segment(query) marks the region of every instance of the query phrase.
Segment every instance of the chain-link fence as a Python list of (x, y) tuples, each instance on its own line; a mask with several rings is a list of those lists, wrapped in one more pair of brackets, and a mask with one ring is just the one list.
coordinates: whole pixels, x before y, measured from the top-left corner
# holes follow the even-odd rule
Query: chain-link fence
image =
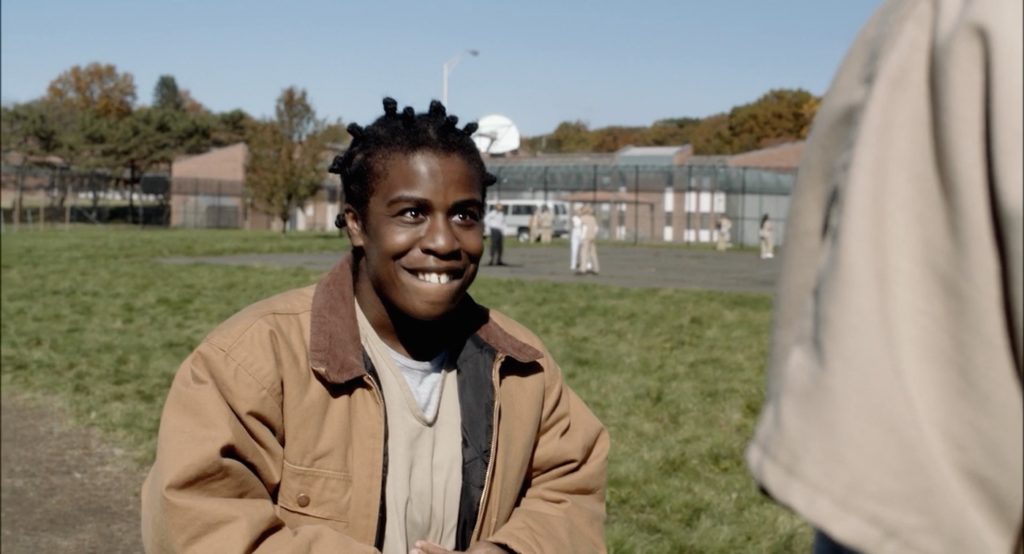
[(13, 166), (3, 165), (0, 170), (0, 225), (5, 231), (77, 223), (101, 224), (110, 223), (122, 223), (142, 225), (167, 225), (169, 210), (167, 202), (168, 178), (163, 175), (145, 175), (137, 185), (106, 172), (79, 170), (54, 165), (44, 166), (25, 165)]
[(525, 198), (551, 200), (568, 200), (574, 203), (592, 205), (601, 225), (603, 238), (623, 241), (712, 242), (716, 240), (718, 225), (724, 215), (733, 221), (733, 243), (745, 246), (758, 245), (760, 221), (764, 214), (769, 214), (775, 226), (775, 242), (782, 243), (789, 206), (789, 195), (795, 180), (795, 171), (708, 165), (658, 166), (597, 164), (591, 165), (530, 165), (502, 164), (488, 168), (499, 180), (488, 192), (488, 198), (507, 199)]
[[(733, 243), (743, 246), (758, 245), (760, 218), (768, 213), (775, 225), (775, 241), (780, 244), (784, 235), (795, 171), (708, 165), (654, 166), (597, 163), (590, 165), (557, 165), (506, 163), (489, 167), (499, 180), (488, 192), (488, 199), (529, 199), (563, 200), (592, 206), (602, 228), (601, 238), (622, 241), (706, 243), (716, 241), (721, 218), (731, 218)], [(138, 186), (128, 187), (123, 179), (101, 172), (76, 171), (61, 167), (3, 166), (0, 223), (7, 227), (83, 222), (92, 223), (118, 222), (179, 227), (270, 229), (282, 225), (274, 217), (256, 208), (242, 181), (170, 178), (160, 175), (145, 175)], [(339, 187), (333, 182), (291, 215), (289, 229), (331, 229), (339, 208)]]
[(175, 178), (172, 183), (171, 198), (171, 226), (190, 228), (240, 228), (246, 219), (245, 209), (251, 204), (245, 199), (245, 190), (242, 182), (205, 179), (189, 179)]
[[(170, 198), (171, 210), (170, 225), (174, 227), (197, 228), (236, 228), (265, 230), (269, 229), (280, 230), (285, 223), (278, 217), (263, 210), (242, 181), (175, 177), (172, 181)], [(334, 221), (340, 209), (340, 187), (334, 178), (333, 182), (325, 183), (312, 197), (290, 210), (287, 225), (288, 230), (335, 230)]]

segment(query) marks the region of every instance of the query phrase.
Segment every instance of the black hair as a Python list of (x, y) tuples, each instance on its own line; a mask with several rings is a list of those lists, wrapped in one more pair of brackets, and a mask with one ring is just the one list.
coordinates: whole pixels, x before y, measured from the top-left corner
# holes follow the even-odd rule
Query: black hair
[[(361, 217), (365, 218), (368, 203), (373, 191), (373, 183), (383, 175), (383, 162), (387, 157), (397, 154), (411, 154), (423, 150), (460, 156), (480, 176), (482, 192), (497, 179), (487, 171), (482, 158), (471, 136), (479, 128), (475, 122), (468, 123), (461, 129), (457, 128), (458, 117), (447, 114), (444, 106), (437, 100), (431, 101), (428, 112), (417, 114), (412, 107), (406, 107), (399, 113), (395, 99), (388, 97), (383, 100), (384, 114), (366, 128), (352, 122), (347, 128), (352, 140), (346, 152), (342, 155), (335, 157), (328, 172), (340, 174), (345, 202), (352, 206)], [(335, 223), (338, 228), (344, 227), (344, 216), (339, 214)]]
[(761, 219), (760, 226), (762, 228), (763, 228), (765, 224), (770, 218), (769, 214), (768, 213), (764, 213)]

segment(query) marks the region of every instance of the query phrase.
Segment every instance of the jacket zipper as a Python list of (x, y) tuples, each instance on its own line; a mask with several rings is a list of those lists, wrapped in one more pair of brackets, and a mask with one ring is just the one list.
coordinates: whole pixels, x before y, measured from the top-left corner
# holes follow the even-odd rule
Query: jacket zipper
[(477, 512), (478, 516), (473, 536), (478, 536), (481, 531), (484, 520), (484, 513), (483, 509), (490, 489), (491, 481), (491, 474), (495, 463), (498, 432), (499, 392), (499, 388), (498, 369), (505, 358), (505, 354), (498, 354), (495, 360), (492, 370), (492, 385), (494, 392), (494, 404), (492, 412), (492, 432), (491, 443), (487, 468), (485, 474), (485, 480)]

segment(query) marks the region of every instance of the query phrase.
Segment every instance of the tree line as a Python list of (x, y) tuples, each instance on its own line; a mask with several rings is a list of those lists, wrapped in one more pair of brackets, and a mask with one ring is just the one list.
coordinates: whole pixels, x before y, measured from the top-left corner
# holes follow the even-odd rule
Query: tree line
[(163, 75), (157, 80), (150, 105), (138, 104), (134, 76), (109, 64), (95, 63), (72, 67), (51, 81), (44, 96), (31, 101), (2, 106), (0, 117), (0, 143), (6, 161), (9, 153), (18, 153), (21, 165), (50, 165), (54, 156), (65, 166), (107, 174), (115, 185), (126, 189), (130, 201), (144, 174), (152, 172), (168, 173), (176, 156), (202, 153), (214, 148), (246, 141), (250, 154), (246, 169), (246, 186), (259, 208), (282, 219), (285, 225), (292, 210), (318, 191), (323, 180), (326, 152), (349, 140), (340, 120), (331, 122), (318, 118), (304, 90), (292, 86), (283, 90), (277, 101), (274, 118), (257, 119), (239, 109), (216, 113), (203, 106), (187, 89), (180, 88), (172, 75)]
[(614, 152), (626, 146), (662, 146), (692, 144), (695, 155), (729, 155), (806, 138), (811, 123), (820, 103), (820, 98), (802, 89), (776, 89), (768, 92), (755, 101), (732, 108), (729, 112), (716, 114), (704, 118), (686, 117), (657, 120), (650, 126), (610, 126), (591, 130), (587, 123), (579, 120), (561, 122), (552, 133), (523, 139), (523, 150), (527, 153), (553, 153)]
[[(341, 149), (349, 139), (340, 119), (333, 122), (318, 118), (305, 90), (293, 86), (284, 89), (277, 100), (273, 118), (257, 119), (239, 109), (216, 113), (203, 106), (170, 75), (161, 75), (154, 88), (150, 105), (139, 104), (133, 75), (110, 64), (95, 63), (69, 68), (51, 81), (44, 96), (34, 100), (2, 106), (0, 142), (6, 160), (9, 152), (18, 152), (22, 165), (45, 164), (53, 155), (72, 168), (106, 173), (116, 185), (127, 190), (129, 203), (144, 174), (152, 172), (168, 173), (175, 156), (195, 154), (239, 142), (249, 145), (245, 187), (258, 208), (281, 219), (286, 229), (290, 213), (320, 190), (331, 155)], [(696, 155), (732, 154), (805, 138), (821, 99), (802, 89), (775, 89), (752, 102), (712, 116), (662, 119), (648, 127), (612, 126), (591, 130), (585, 121), (563, 121), (549, 134), (524, 139), (520, 153), (613, 152), (627, 145), (648, 146), (692, 144)]]

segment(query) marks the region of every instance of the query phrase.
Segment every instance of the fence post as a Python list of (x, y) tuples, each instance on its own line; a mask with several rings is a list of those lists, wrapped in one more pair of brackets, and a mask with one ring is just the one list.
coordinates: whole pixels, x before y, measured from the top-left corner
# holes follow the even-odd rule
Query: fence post
[(741, 247), (746, 247), (745, 238), (745, 213), (747, 205), (747, 174), (748, 168), (744, 166), (741, 171), (741, 196), (742, 200), (741, 205), (741, 211), (739, 219), (739, 231)]
[(692, 190), (692, 179), (693, 165), (687, 165), (687, 174), (686, 185), (684, 188), (683, 211), (685, 219), (683, 234), (684, 234), (684, 243), (689, 244), (690, 240), (690, 234), (691, 216), (687, 201), (691, 196)]
[(64, 217), (65, 229), (68, 230), (70, 229), (71, 210), (72, 201), (70, 179), (65, 182), (65, 211)]
[(23, 199), (24, 177), (24, 161), (18, 168), (16, 179), (17, 185), (17, 196), (12, 202), (13, 229), (16, 233), (19, 230), (21, 218), (21, 211)]
[(548, 198), (548, 190), (549, 186), (548, 179), (548, 171), (549, 167), (546, 165), (543, 170), (543, 199), (546, 205)]
[[(668, 169), (668, 180), (666, 184), (662, 202), (663, 208), (663, 219), (662, 242), (674, 242), (674, 236), (673, 213), (675, 209), (674, 202), (674, 178), (676, 167)], [(653, 218), (654, 212), (653, 203), (651, 208), (652, 226), (652, 241), (654, 234)]]
[(222, 213), (221, 204), (222, 199), (221, 194), (221, 181), (219, 180), (217, 181), (216, 212), (216, 228), (222, 228), (221, 217), (221, 211)]
[(139, 191), (139, 223), (140, 229), (144, 227), (144, 206), (143, 199), (144, 195), (142, 191), (143, 189), (141, 185), (141, 177), (138, 185)]
[(639, 165), (635, 165), (634, 168), (634, 245), (637, 245), (639, 241)]

